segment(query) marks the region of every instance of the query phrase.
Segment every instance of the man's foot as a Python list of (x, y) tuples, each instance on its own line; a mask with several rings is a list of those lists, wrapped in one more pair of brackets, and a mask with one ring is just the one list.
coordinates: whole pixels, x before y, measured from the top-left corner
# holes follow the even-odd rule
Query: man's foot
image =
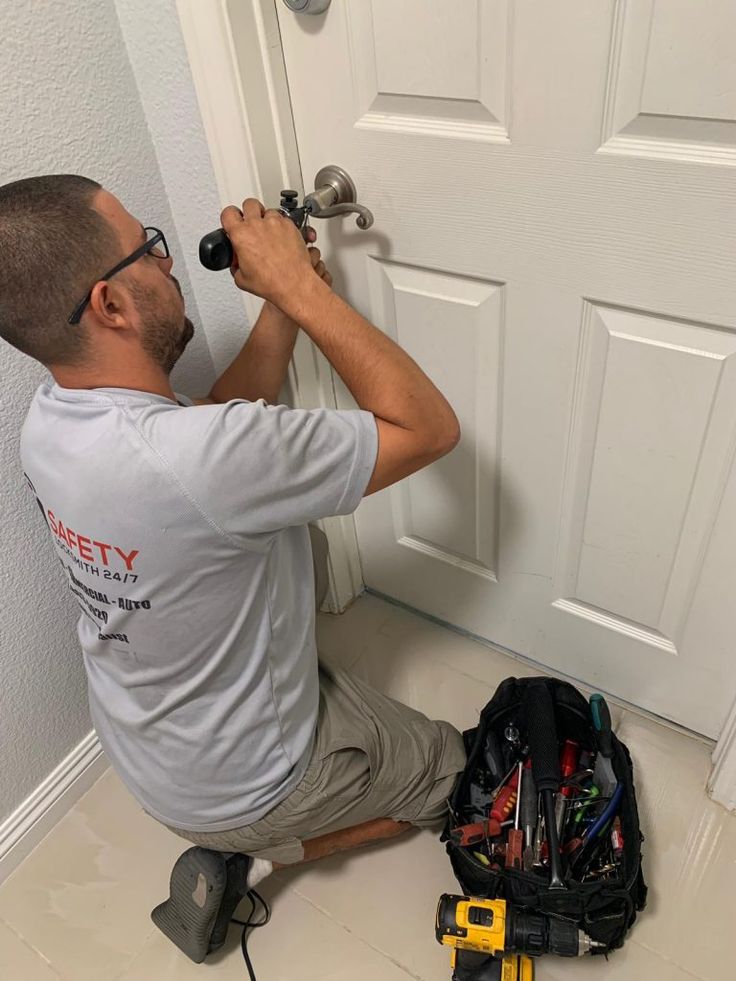
[(250, 863), (250, 868), (247, 875), (247, 883), (248, 891), (255, 889), (259, 884), (273, 872), (274, 868), (273, 863), (265, 859), (259, 858), (251, 858)]
[(228, 927), (236, 908), (245, 895), (272, 872), (273, 864), (263, 859), (251, 860), (248, 856), (238, 853), (225, 853), (194, 846), (184, 852), (176, 862), (171, 874), (169, 898), (152, 911), (151, 917), (156, 926), (195, 963), (201, 963), (207, 955), (222, 946), (226, 939)]
[(212, 937), (228, 884), (228, 871), (226, 857), (223, 853), (199, 847), (192, 847), (183, 853), (176, 862), (171, 874), (169, 898), (152, 911), (151, 916), (154, 923), (167, 937), (195, 963), (201, 963), (209, 951)]
[(215, 951), (225, 943), (230, 922), (237, 907), (242, 899), (251, 888), (250, 882), (253, 860), (241, 853), (224, 853), (227, 875), (227, 880), (225, 889), (211, 934), (209, 944), (208, 953)]

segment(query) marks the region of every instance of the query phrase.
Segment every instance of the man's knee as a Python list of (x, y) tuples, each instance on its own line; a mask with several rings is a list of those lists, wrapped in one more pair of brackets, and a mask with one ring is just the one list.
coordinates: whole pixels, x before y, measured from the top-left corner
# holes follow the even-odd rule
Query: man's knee
[(424, 776), (426, 790), (419, 799), (415, 798), (410, 805), (393, 815), (395, 820), (408, 821), (416, 827), (424, 829), (440, 830), (447, 818), (450, 800), (458, 780), (466, 765), (466, 754), (462, 735), (449, 723), (442, 721), (431, 723), (435, 728), (436, 747), (433, 755), (433, 767)]

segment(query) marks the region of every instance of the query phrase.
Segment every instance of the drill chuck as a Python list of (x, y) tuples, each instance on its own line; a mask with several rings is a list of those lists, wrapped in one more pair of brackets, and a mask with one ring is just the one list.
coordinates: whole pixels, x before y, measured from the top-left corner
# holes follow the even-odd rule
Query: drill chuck
[(539, 913), (507, 907), (505, 939), (505, 950), (510, 952), (525, 953), (531, 956), (539, 956), (545, 953), (551, 953), (565, 957), (577, 957), (580, 952), (579, 936), (580, 932), (576, 924), (570, 921), (554, 919)]

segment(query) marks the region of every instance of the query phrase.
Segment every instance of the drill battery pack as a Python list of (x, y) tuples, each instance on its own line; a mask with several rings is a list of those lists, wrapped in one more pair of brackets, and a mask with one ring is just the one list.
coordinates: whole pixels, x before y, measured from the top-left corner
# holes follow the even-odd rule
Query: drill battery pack
[[(622, 946), (626, 936), (646, 902), (647, 891), (642, 870), (642, 842), (631, 758), (627, 747), (608, 729), (605, 744), (596, 725), (596, 716), (585, 697), (571, 684), (547, 677), (505, 679), (482, 712), (477, 726), (463, 734), (469, 759), (450, 800), (450, 816), (442, 835), (456, 878), (466, 896), (505, 900), (516, 906), (572, 921), (597, 944), (593, 956), (604, 955)], [(499, 968), (489, 963), (481, 963), (464, 953), (456, 967), (456, 976), (463, 981), (480, 981)], [(487, 828), (485, 841), (467, 829)], [(535, 776), (549, 798), (544, 808), (545, 796), (535, 787)], [(550, 836), (556, 854), (553, 860), (550, 855)], [(547, 832), (552, 820), (557, 834)], [(605, 745), (605, 757), (598, 747)]]
[(534, 963), (531, 958), (515, 955), (499, 958), (469, 951), (458, 951), (453, 968), (452, 981), (534, 981)]

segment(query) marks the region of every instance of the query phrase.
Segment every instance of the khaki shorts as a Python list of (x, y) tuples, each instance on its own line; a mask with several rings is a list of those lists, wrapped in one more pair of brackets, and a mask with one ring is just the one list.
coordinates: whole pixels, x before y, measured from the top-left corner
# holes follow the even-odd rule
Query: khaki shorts
[(338, 670), (320, 664), (320, 700), (315, 744), (310, 763), (302, 781), (283, 802), (254, 824), (233, 830), (201, 833), (169, 829), (195, 844), (216, 850), (239, 852), (285, 864), (299, 862), (304, 858), (303, 841), (377, 818), (390, 818), (424, 828), (439, 828), (446, 816), (448, 799), (466, 760), (462, 737), (449, 723), (431, 721), (422, 714), (377, 692), (363, 681)]

